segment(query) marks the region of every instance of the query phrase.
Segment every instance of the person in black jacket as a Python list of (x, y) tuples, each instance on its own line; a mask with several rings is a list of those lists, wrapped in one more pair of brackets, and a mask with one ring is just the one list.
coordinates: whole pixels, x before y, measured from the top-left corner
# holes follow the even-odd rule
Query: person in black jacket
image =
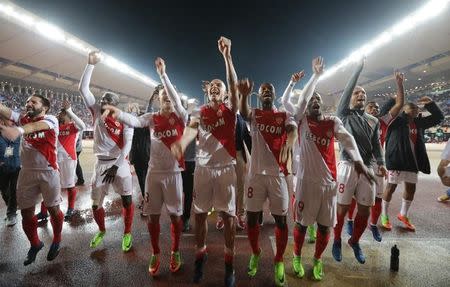
[(433, 100), (426, 96), (419, 99), (418, 104), (423, 106), (432, 114), (428, 116), (420, 117), (418, 105), (411, 103), (407, 103), (404, 107), (404, 112), (391, 122), (386, 135), (386, 164), (388, 171), (388, 183), (383, 195), (382, 224), (389, 231), (392, 227), (389, 221), (388, 212), (389, 203), (396, 188), (398, 183), (405, 182), (405, 188), (402, 201), (401, 210), (397, 217), (404, 225), (407, 230), (415, 231), (415, 227), (410, 221), (408, 217), (408, 212), (414, 196), (419, 171), (430, 175), (430, 163), (427, 154), (423, 135), (425, 130), (440, 123), (444, 117), (442, 112)]

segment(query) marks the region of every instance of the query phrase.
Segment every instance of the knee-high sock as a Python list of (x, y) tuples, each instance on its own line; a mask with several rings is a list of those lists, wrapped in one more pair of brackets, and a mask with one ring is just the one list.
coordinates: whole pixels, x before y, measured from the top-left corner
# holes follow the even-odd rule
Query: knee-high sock
[(354, 212), (356, 208), (356, 202), (355, 198), (352, 198), (351, 204), (348, 211), (348, 217), (347, 215), (348, 220), (353, 221), (354, 219)]
[(229, 265), (233, 265), (234, 255), (234, 251), (227, 248), (225, 248), (224, 256), (224, 260), (225, 264)]
[(50, 221), (52, 226), (53, 232), (53, 243), (57, 243), (61, 242), (61, 234), (63, 225), (64, 215), (62, 211), (60, 210), (59, 210), (56, 216), (52, 216), (50, 217)]
[(372, 225), (376, 225), (378, 221), (379, 217), (381, 213), (382, 198), (377, 198), (376, 197), (374, 206), (371, 207), (371, 223)]
[(67, 189), (68, 195), (68, 208), (70, 209), (74, 209), (75, 200), (76, 200), (77, 189), (76, 187), (72, 187)]
[(334, 240), (341, 240), (341, 235), (344, 222), (345, 214), (341, 214), (341, 216), (338, 212), (337, 217), (337, 222), (335, 227), (334, 228)]
[(282, 229), (277, 226), (275, 226), (275, 230), (276, 246), (277, 247), (276, 254), (274, 260), (276, 262), (282, 262), (283, 260), (283, 256), (287, 245), (288, 237), (288, 228), (286, 224), (285, 228)]
[(181, 233), (182, 227), (182, 221), (180, 220), (174, 224), (172, 221), (171, 226), (171, 234), (172, 246), (172, 250), (173, 252), (177, 252), (179, 249), (179, 244)]
[(94, 218), (98, 226), (100, 231), (103, 232), (105, 231), (105, 211), (103, 207), (100, 207), (94, 210), (93, 211)]
[(131, 233), (131, 229), (133, 220), (134, 210), (134, 205), (132, 202), (127, 208), (123, 208), (122, 210), (124, 222), (124, 234), (129, 233)]
[(354, 243), (358, 243), (360, 238), (362, 235), (367, 226), (369, 216), (363, 215), (362, 215), (358, 212), (355, 219), (353, 233), (351, 239), (350, 237), (350, 242)]
[(409, 217), (408, 216), (408, 212), (411, 205), (412, 201), (408, 200), (402, 198), (402, 201), (400, 214), (403, 216)]
[(153, 254), (159, 254), (160, 252), (159, 242), (160, 230), (160, 224), (158, 223), (150, 223), (149, 221), (148, 226), (148, 230), (150, 235), (152, 248), (153, 250)]
[(39, 246), (41, 241), (40, 240), (38, 235), (37, 230), (38, 221), (36, 216), (33, 216), (32, 218), (28, 220), (22, 219), (22, 227), (27, 237), (30, 242), (31, 246), (35, 246), (33, 247)]
[(298, 224), (296, 224), (294, 228), (293, 234), (294, 236), (294, 253), (296, 256), (300, 256), (301, 255), (301, 251), (303, 246), (306, 233), (306, 228), (303, 229), (298, 226)]
[(45, 206), (44, 202), (41, 202), (41, 208), (40, 212), (44, 215), (48, 215), (48, 211), (46, 206)]
[(388, 211), (390, 202), (386, 201), (383, 198), (382, 201), (382, 215), (388, 216), (386, 215), (388, 215)]
[(319, 229), (317, 233), (317, 238), (315, 248), (315, 252), (314, 256), (316, 259), (320, 259), (322, 255), (328, 244), (330, 238), (330, 234), (329, 232), (323, 233)]
[(260, 225), (257, 223), (254, 227), (247, 226), (248, 230), (248, 237), (252, 250), (253, 254), (258, 254), (260, 253), (259, 240)]

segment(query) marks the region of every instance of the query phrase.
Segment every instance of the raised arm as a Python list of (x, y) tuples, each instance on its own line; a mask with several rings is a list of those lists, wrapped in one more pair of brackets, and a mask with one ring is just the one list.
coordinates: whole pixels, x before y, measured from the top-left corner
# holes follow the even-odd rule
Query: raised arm
[(79, 131), (85, 130), (86, 126), (84, 122), (73, 112), (69, 101), (65, 100), (63, 103), (63, 107), (64, 109), (68, 115), (74, 122), (76, 126)]
[(391, 108), (389, 112), (393, 118), (397, 117), (401, 110), (404, 104), (405, 93), (403, 84), (404, 80), (404, 74), (396, 71), (394, 75), (396, 80), (397, 86), (397, 95), (395, 101), (395, 105)]
[(418, 104), (423, 104), (426, 110), (427, 109), (430, 113), (430, 115), (416, 120), (416, 123), (418, 127), (425, 129), (432, 127), (440, 123), (444, 118), (443, 112), (442, 111), (437, 105), (430, 97), (425, 96), (421, 98), (420, 98), (418, 102)]
[(299, 119), (303, 118), (303, 116), (306, 110), (307, 104), (314, 92), (319, 78), (320, 76), (323, 72), (324, 66), (324, 62), (322, 57), (318, 57), (314, 59), (313, 58), (312, 65), (313, 75), (303, 89), (298, 101), (297, 106), (297, 110), (298, 114), (296, 115)]
[(237, 86), (240, 94), (239, 105), (239, 111), (244, 120), (248, 121), (251, 117), (251, 112), (250, 108), (248, 104), (248, 99), (249, 95), (251, 95), (253, 88), (253, 82), (252, 82), (248, 79), (244, 79), (239, 81)]
[(349, 106), (352, 94), (364, 65), (364, 59), (361, 59), (356, 69), (347, 84), (339, 101), (336, 114), (340, 118), (348, 114), (350, 108)]
[(298, 114), (297, 113), (296, 107), (291, 103), (290, 98), (294, 87), (296, 83), (304, 77), (304, 71), (299, 71), (301, 72), (294, 73), (291, 77), (291, 79), (283, 94), (281, 98), (281, 103), (284, 107), (286, 111), (294, 115)]
[(238, 92), (236, 87), (238, 80), (236, 72), (233, 63), (231, 53), (231, 40), (227, 38), (222, 36), (218, 41), (218, 47), (224, 58), (225, 62), (227, 79), (227, 83), (229, 94), (229, 101), (230, 109), (235, 113), (238, 109), (238, 98), (237, 94)]
[(114, 106), (110, 105), (106, 105), (102, 107), (105, 111), (109, 111), (109, 115), (121, 122), (131, 127), (141, 128), (146, 127), (150, 125), (152, 120), (152, 115), (151, 113), (147, 113), (138, 117), (135, 116), (129, 113), (124, 112), (118, 108)]
[(88, 60), (88, 64), (85, 69), (81, 78), (79, 86), (79, 90), (82, 96), (87, 107), (89, 108), (95, 105), (95, 98), (94, 96), (91, 92), (89, 88), (90, 82), (94, 68), (95, 65), (100, 62), (100, 56), (99, 51), (93, 51), (89, 53)]
[(165, 88), (168, 96), (169, 98), (172, 102), (174, 106), (176, 113), (185, 121), (187, 121), (188, 115), (186, 110), (183, 106), (180, 97), (177, 92), (175, 88), (172, 84), (167, 74), (166, 73), (166, 68), (165, 61), (161, 58), (158, 57), (155, 61), (156, 68), (158, 73)]

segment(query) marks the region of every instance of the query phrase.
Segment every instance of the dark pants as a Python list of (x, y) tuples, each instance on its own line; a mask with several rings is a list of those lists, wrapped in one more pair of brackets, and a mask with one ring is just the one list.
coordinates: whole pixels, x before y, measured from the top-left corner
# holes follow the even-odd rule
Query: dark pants
[(16, 171), (12, 172), (0, 172), (0, 189), (2, 197), (5, 202), (7, 206), (7, 215), (8, 217), (16, 215), (17, 208), (16, 195), (17, 180), (20, 169)]
[(185, 161), (185, 164), (186, 168), (182, 173), (183, 187), (184, 199), (183, 212), (182, 219), (184, 222), (190, 219), (192, 202), (193, 198), (192, 199), (193, 191), (193, 181), (195, 166), (195, 161)]
[(135, 172), (138, 179), (139, 184), (141, 191), (142, 196), (145, 200), (145, 184), (148, 167), (148, 163), (147, 162), (145, 163), (135, 163), (134, 166)]
[(76, 170), (77, 182), (84, 182), (84, 179), (82, 170), (79, 159), (79, 154), (80, 156), (81, 151), (79, 152), (77, 152), (77, 163)]

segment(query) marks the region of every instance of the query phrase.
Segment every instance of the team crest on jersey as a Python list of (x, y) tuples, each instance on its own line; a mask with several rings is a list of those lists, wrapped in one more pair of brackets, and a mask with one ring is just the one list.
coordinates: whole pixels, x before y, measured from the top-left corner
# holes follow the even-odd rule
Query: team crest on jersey
[(304, 207), (304, 202), (303, 201), (299, 201), (298, 203), (298, 207), (299, 211), (303, 211)]
[(169, 124), (173, 126), (175, 123), (175, 119), (171, 117), (169, 120)]
[(221, 109), (218, 109), (217, 114), (218, 117), (222, 117), (223, 113)]
[(283, 120), (283, 118), (279, 117), (276, 118), (276, 122), (278, 125), (282, 124)]
[(114, 123), (116, 127), (119, 127), (120, 125), (121, 124), (117, 121), (114, 122)]

